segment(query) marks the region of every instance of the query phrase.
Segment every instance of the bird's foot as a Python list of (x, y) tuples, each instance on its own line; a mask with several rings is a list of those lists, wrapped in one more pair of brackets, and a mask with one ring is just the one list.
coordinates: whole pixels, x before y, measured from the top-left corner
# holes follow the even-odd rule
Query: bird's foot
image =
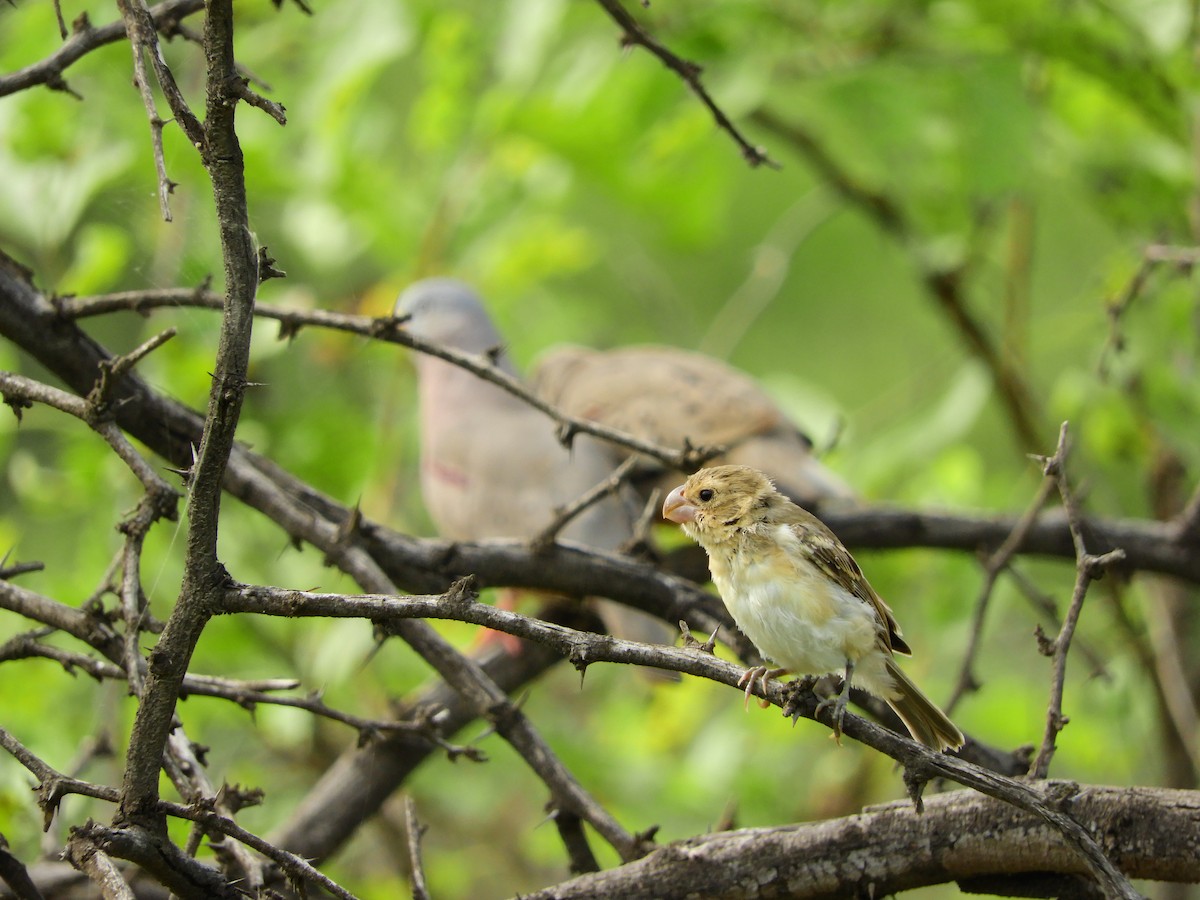
[(837, 694), (826, 698), (819, 702), (813, 715), (817, 719), (824, 710), (832, 708), (831, 716), (832, 720), (833, 737), (840, 747), (841, 743), (842, 726), (850, 694), (850, 681), (846, 680), (841, 691)]
[[(744, 709), (748, 709), (755, 682), (758, 681), (764, 694), (769, 680), (791, 673), (785, 668), (770, 668), (766, 666), (757, 666), (749, 669), (740, 677), (737, 683), (738, 687), (744, 687)], [(766, 699), (760, 698), (758, 702), (761, 708), (766, 708), (771, 704)]]
[(784, 717), (790, 718), (794, 726), (800, 715), (800, 701), (801, 695), (812, 690), (818, 681), (818, 676), (810, 675), (804, 675), (793, 680), (785, 685), (785, 700), (782, 710)]

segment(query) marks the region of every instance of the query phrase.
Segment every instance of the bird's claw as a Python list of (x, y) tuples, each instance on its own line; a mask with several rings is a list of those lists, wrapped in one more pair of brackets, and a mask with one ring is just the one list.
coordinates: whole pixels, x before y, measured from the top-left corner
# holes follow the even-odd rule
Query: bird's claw
[(834, 740), (841, 746), (842, 726), (849, 698), (849, 682), (847, 681), (842, 689), (838, 694), (826, 698), (819, 702), (813, 715), (817, 719), (824, 710), (831, 708), (832, 727)]
[[(766, 692), (768, 682), (773, 679), (790, 673), (786, 668), (770, 668), (766, 666), (756, 666), (746, 670), (739, 679), (737, 683), (737, 687), (744, 687), (744, 709), (748, 709), (755, 682), (758, 681), (763, 692)], [(758, 702), (761, 708), (766, 708), (771, 705), (766, 699), (760, 698)]]

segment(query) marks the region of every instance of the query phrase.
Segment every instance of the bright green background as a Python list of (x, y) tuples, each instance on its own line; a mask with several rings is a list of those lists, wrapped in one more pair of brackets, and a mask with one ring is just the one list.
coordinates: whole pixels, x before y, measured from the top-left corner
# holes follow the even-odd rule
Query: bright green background
[[(658, 38), (701, 65), (712, 96), (783, 169), (750, 169), (694, 96), (646, 52), (621, 50), (616, 29), (595, 3), (558, 0), (319, 3), (312, 18), (256, 0), (237, 4), (239, 58), (288, 109), (286, 129), (249, 107), (238, 110), (253, 228), (289, 278), (264, 285), (264, 302), (384, 315), (401, 286), (427, 273), (452, 272), (480, 287), (522, 365), (556, 342), (662, 342), (707, 349), (753, 372), (826, 447), (828, 463), (870, 500), (950, 509), (1017, 511), (1032, 497), (1039, 473), (1015, 441), (988, 379), (920, 285), (918, 265), (951, 266), (970, 258), (966, 292), (975, 314), (1021, 363), (1041, 408), (1042, 450), (1051, 451), (1060, 421), (1070, 419), (1078, 448), (1071, 467), (1094, 513), (1148, 516), (1148, 473), (1165, 449), (1181, 455), (1189, 490), (1199, 465), (1196, 295), (1188, 274), (1159, 269), (1122, 323), (1128, 344), (1104, 379), (1097, 369), (1109, 332), (1104, 305), (1122, 291), (1149, 241), (1194, 242), (1193, 24), (1183, 0), (1046, 3), (872, 0), (628, 4)], [(849, 743), (839, 751), (817, 726), (742, 707), (733, 691), (694, 681), (652, 692), (629, 672), (594, 667), (582, 689), (565, 668), (532, 687), (525, 707), (572, 770), (632, 830), (660, 822), (662, 842), (707, 830), (733, 810), (740, 826), (837, 816), (904, 793), (891, 761)], [(210, 192), (194, 152), (173, 127), (166, 134), (174, 223), (159, 220), (146, 116), (131, 80), (130, 48), (117, 43), (93, 53), (65, 73), (84, 101), (42, 88), (0, 99), (0, 239), (48, 291), (79, 294), (196, 284), (221, 272)], [(331, 495), (399, 528), (429, 533), (416, 489), (413, 374), (398, 348), (309, 329), (286, 345), (261, 323), (240, 437)], [(48, 566), (19, 583), (70, 603), (84, 602), (120, 544), (112, 524), (137, 501), (137, 484), (93, 434), (51, 410), (32, 409), (21, 424), (0, 415), (0, 551)], [(541, 811), (545, 793), (499, 739), (489, 737), (487, 766), (432, 760), (410, 785), (428, 831), (425, 860), (436, 897), (511, 895), (564, 877), (562, 849)], [(1107, 580), (1092, 591), (1079, 638), (1108, 662), (1106, 679), (1073, 656), (1055, 775), (1100, 783), (1163, 783), (1150, 681), (1129, 646), (1146, 639), (1147, 595)], [(369, 625), (236, 619), (213, 622), (198, 647), (195, 670), (234, 676), (297, 676), (335, 705), (377, 717), (428, 674), (397, 641), (368, 662)], [(212, 777), (266, 788), (267, 806), (242, 815), (247, 827), (267, 832), (354, 734), (289, 710), (242, 711), (199, 697), (182, 707), (190, 736), (212, 746)], [(910, 551), (860, 554), (866, 572), (895, 608), (917, 653), (908, 670), (938, 699), (951, 690), (982, 575), (968, 556)], [(1040, 740), (1050, 672), (1031, 635), (1038, 618), (1007, 582), (997, 592), (978, 669), (986, 687), (956, 713), (966, 730), (1003, 747)], [(68, 769), (81, 739), (112, 723), (123, 745), (132, 706), (121, 690), (33, 662), (0, 666), (2, 724), (53, 765)], [(206, 401), (218, 320), (210, 311), (183, 311), (89, 321), (85, 327), (117, 352), (172, 324), (181, 334), (140, 366), (154, 385), (196, 408)], [(259, 517), (229, 502), (222, 527), (222, 557), (237, 579), (336, 590), (354, 587)], [(904, 247), (829, 189), (783, 139), (753, 124), (758, 109), (808, 127), (859, 184), (893, 197), (915, 225)], [(329, 869), (362, 897), (392, 897), (403, 885), (395, 803)], [(10, 73), (59, 47), (50, 3), (0, 4), (0, 70)], [(38, 822), (24, 769), (0, 760), (0, 829), (26, 860), (36, 854)], [(156, 614), (165, 618), (178, 588), (182, 533), (160, 524), (148, 543), (144, 577)], [(203, 111), (200, 51), (177, 39), (164, 50), (195, 110)], [(1074, 573), (1060, 563), (1022, 565), (1064, 607)], [(64, 15), (111, 22), (111, 4), (65, 2)], [(0, 366), (43, 375), (8, 345), (0, 345)], [(85, 777), (116, 783), (117, 762), (91, 765)], [(78, 799), (65, 803), (71, 822), (86, 815)], [(1134, 625), (1132, 634), (1117, 624), (1118, 602)], [(25, 627), (4, 616), (0, 638)], [(446, 629), (466, 645), (470, 629)]]

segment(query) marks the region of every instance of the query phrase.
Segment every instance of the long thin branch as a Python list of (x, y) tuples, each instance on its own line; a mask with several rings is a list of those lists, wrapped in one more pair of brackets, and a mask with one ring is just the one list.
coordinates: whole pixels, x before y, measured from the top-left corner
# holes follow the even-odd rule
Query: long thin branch
[(152, 153), (158, 180), (160, 213), (164, 221), (172, 221), (169, 198), (176, 184), (167, 176), (163, 147), (163, 136), (164, 120), (159, 116), (147, 73), (144, 54), (151, 51), (150, 46), (154, 36), (153, 24), (145, 7), (139, 0), (117, 0), (130, 42), (134, 61), (134, 82), (142, 99), (150, 123), (152, 140)]
[[(404, 330), (402, 321), (389, 316), (377, 318), (318, 310), (284, 310), (257, 303), (254, 310), (255, 315), (280, 321), (280, 337), (293, 337), (303, 326), (317, 326), (387, 341), (448, 361), (503, 389), (544, 413), (556, 423), (565, 443), (578, 433), (586, 433), (652, 458), (672, 468), (689, 473), (724, 451), (723, 447), (701, 447), (667, 448), (599, 423), (567, 415), (540, 398), (518, 379), (491, 363), (486, 355), (467, 353), (422, 339)], [(126, 310), (145, 312), (160, 308), (196, 307), (217, 310), (223, 309), (223, 297), (203, 288), (125, 292), (89, 298), (64, 298), (55, 301), (55, 308), (64, 316), (73, 319)]]
[(765, 164), (772, 168), (779, 168), (778, 164), (771, 160), (764, 149), (750, 143), (711, 97), (700, 80), (701, 66), (678, 56), (650, 35), (622, 5), (620, 0), (596, 0), (606, 13), (620, 26), (623, 32), (623, 43), (628, 46), (641, 46), (658, 59), (662, 64), (675, 73), (700, 100), (712, 115), (718, 127), (728, 133), (737, 144), (745, 160), (753, 167)]
[[(877, 507), (821, 510), (823, 519), (848, 547), (868, 549), (888, 549), (915, 546), (969, 551), (1001, 547), (1018, 527), (1020, 519), (1012, 516), (910, 511)], [(304, 325), (324, 327), (398, 343), (466, 367), (548, 413), (557, 423), (630, 448), (676, 468), (696, 467), (708, 457), (708, 450), (689, 456), (643, 442), (583, 420), (573, 419), (546, 407), (523, 386), (477, 357), (424, 345), (393, 324), (394, 320), (332, 313), (324, 310), (285, 310), (258, 303), (254, 314), (279, 321), (282, 334), (293, 335)], [(1200, 533), (1194, 535), (1171, 524), (1148, 520), (1083, 518), (1083, 526), (1099, 548), (1122, 547), (1126, 552), (1125, 566), (1134, 570), (1156, 571), (1200, 584)], [(167, 307), (221, 308), (221, 297), (201, 288), (127, 292), (88, 298), (60, 299), (54, 307), (62, 316), (73, 319), (125, 310), (141, 312)], [(1064, 513), (1057, 509), (1039, 516), (1017, 548), (1018, 553), (1074, 559), (1074, 547)], [(145, 409), (145, 399), (136, 396), (125, 404), (133, 413), (125, 426), (148, 443), (147, 426), (169, 417), (179, 422), (182, 412), (176, 405), (170, 413), (157, 402), (155, 410)], [(4, 303), (0, 303), (0, 332), (28, 323), (36, 297), (21, 297), (16, 289), (9, 295), (23, 302), (19, 315), (6, 322)], [(33, 334), (20, 344), (33, 351), (38, 347)], [(42, 361), (65, 377), (53, 358)], [(156, 449), (170, 457), (161, 438)], [(497, 583), (484, 571), (479, 572), (487, 583)], [(313, 500), (329, 511), (329, 501)], [(0, 300), (5, 283), (0, 270)], [(1200, 489), (1195, 504), (1200, 517)]]
[(1062, 706), (1067, 659), (1084, 599), (1092, 581), (1102, 577), (1106, 568), (1125, 559), (1124, 551), (1118, 548), (1099, 555), (1089, 553), (1085, 544), (1078, 504), (1070, 489), (1066, 471), (1066, 461), (1069, 450), (1068, 422), (1061, 425), (1057, 448), (1053, 456), (1045, 460), (1045, 476), (1053, 479), (1062, 500), (1076, 552), (1076, 578), (1071, 602), (1059, 633), (1053, 641), (1046, 640), (1039, 631), (1039, 638), (1044, 654), (1053, 656), (1050, 697), (1047, 710), (1047, 721), (1041, 746), (1030, 768), (1030, 776), (1045, 779), (1056, 748), (1056, 737), (1068, 721), (1062, 714)]

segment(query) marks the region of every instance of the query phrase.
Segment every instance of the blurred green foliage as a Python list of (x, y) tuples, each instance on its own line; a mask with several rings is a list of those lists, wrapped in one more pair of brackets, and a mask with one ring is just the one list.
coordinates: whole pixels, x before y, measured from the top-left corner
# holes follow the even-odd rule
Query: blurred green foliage
[[(1154, 506), (1148, 484), (1166, 454), (1177, 455), (1192, 486), (1200, 469), (1197, 293), (1189, 270), (1160, 266), (1120, 322), (1123, 349), (1110, 349), (1106, 303), (1122, 293), (1150, 242), (1195, 243), (1195, 5), (1173, 0), (996, 3), (992, 0), (704, 0), (630, 7), (662, 42), (699, 63), (716, 102), (783, 167), (750, 169), (690, 91), (644, 51), (620, 49), (616, 28), (595, 3), (561, 0), (367, 0), (351, 6), (317, 3), (310, 19), (288, 4), (239, 3), (239, 58), (265, 93), (287, 106), (286, 128), (244, 105), (238, 115), (254, 231), (289, 277), (263, 286), (265, 303), (384, 314), (401, 286), (428, 273), (456, 273), (482, 289), (522, 365), (554, 343), (664, 342), (715, 351), (758, 376), (829, 451), (826, 460), (869, 499), (921, 506), (1013, 511), (1029, 502), (1040, 475), (1016, 443), (987, 369), (975, 360), (921, 284), (921, 271), (963, 266), (966, 302), (1032, 386), (1047, 454), (1064, 418), (1078, 437), (1071, 467), (1094, 513), (1147, 517)], [(736, 693), (695, 681), (652, 692), (624, 670), (593, 668), (583, 685), (564, 668), (532, 687), (525, 707), (572, 770), (633, 830), (660, 823), (664, 842), (733, 820), (756, 826), (840, 814), (904, 793), (890, 761), (851, 743), (838, 750), (820, 727), (742, 708)], [(210, 192), (194, 151), (173, 127), (165, 133), (174, 222), (160, 221), (146, 114), (130, 81), (130, 48), (120, 42), (92, 52), (65, 73), (78, 99), (39, 87), (0, 99), (0, 241), (50, 292), (79, 294), (197, 284), (222, 275)], [(310, 330), (283, 344), (261, 323), (240, 436), (325, 492), (399, 528), (430, 533), (415, 486), (414, 379), (397, 348)], [(23, 586), (80, 604), (95, 589), (120, 542), (113, 523), (136, 502), (138, 485), (94, 435), (46, 408), (0, 418), (0, 551), (47, 564)], [(499, 739), (489, 737), (487, 765), (431, 760), (409, 785), (428, 830), (425, 856), (435, 896), (487, 897), (527, 890), (565, 875), (557, 837), (542, 817), (543, 789)], [(1127, 739), (1157, 733), (1148, 675), (1129, 648), (1151, 616), (1141, 589), (1107, 582), (1090, 596), (1079, 638), (1107, 662), (1104, 678), (1073, 656), (1055, 775), (1087, 781), (1156, 784), (1165, 778), (1154, 742)], [(233, 619), (213, 622), (198, 647), (194, 670), (243, 677), (296, 676), (334, 705), (377, 717), (429, 674), (395, 641), (373, 658), (369, 625)], [(181, 707), (191, 736), (211, 746), (212, 777), (267, 788), (267, 804), (242, 816), (248, 828), (268, 832), (354, 734), (288, 709), (243, 710), (195, 697)], [(929, 551), (861, 554), (864, 568), (904, 623), (917, 655), (908, 669), (937, 698), (951, 690), (982, 576), (971, 559)], [(965, 729), (1003, 747), (1040, 740), (1050, 671), (1031, 635), (1040, 617), (1003, 581), (990, 611), (979, 671), (985, 687), (956, 713)], [(0, 666), (3, 724), (50, 763), (65, 769), (84, 738), (106, 728), (121, 747), (132, 715), (128, 697), (40, 661)], [(198, 409), (206, 402), (218, 320), (210, 311), (184, 310), (86, 323), (111, 350), (123, 352), (170, 323), (181, 333), (140, 366), (155, 386)], [(239, 580), (339, 591), (354, 586), (256, 515), (227, 502), (221, 540), (223, 560)], [(783, 136), (754, 123), (762, 110), (807, 129), (857, 185), (892, 198), (912, 226), (903, 242), (834, 191)], [(393, 806), (329, 867), (332, 875), (364, 897), (394, 897), (404, 884)], [(0, 73), (50, 56), (60, 46), (50, 3), (0, 4)], [(25, 859), (36, 853), (39, 825), (22, 768), (0, 759), (0, 829)], [(145, 580), (155, 614), (165, 618), (178, 588), (182, 534), (161, 524), (147, 545)], [(165, 52), (194, 109), (202, 110), (203, 61), (197, 47), (176, 38)], [(1041, 589), (1065, 607), (1073, 575), (1066, 564), (1026, 564)], [(112, 21), (111, 4), (63, 0), (65, 16)], [(0, 345), (0, 367), (44, 374), (11, 347)], [(100, 760), (85, 775), (116, 783), (119, 764)], [(24, 628), (6, 615), (0, 638)], [(447, 627), (466, 646), (470, 629)]]

